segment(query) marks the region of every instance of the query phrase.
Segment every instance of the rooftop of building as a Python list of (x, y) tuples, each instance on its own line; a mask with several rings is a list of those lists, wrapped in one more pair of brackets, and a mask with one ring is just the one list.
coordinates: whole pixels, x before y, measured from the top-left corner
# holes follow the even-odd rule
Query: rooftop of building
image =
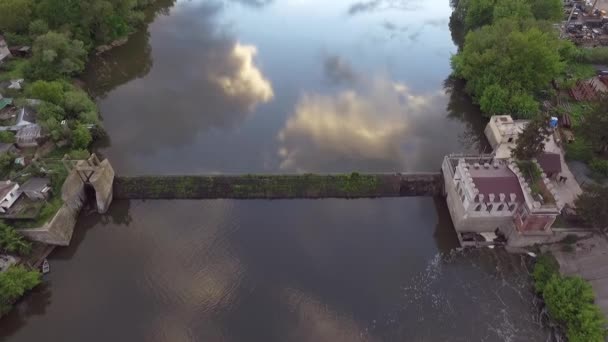
[(0, 183), (0, 199), (2, 199), (14, 188), (17, 183), (10, 181), (3, 181), (1, 182)]
[[(467, 163), (468, 170), (475, 186), (479, 192), (479, 195), (483, 195), (483, 202), (490, 202), (491, 195), (495, 196), (493, 202), (500, 202), (500, 194), (504, 195), (507, 201), (512, 202), (511, 195), (515, 194), (514, 202), (521, 203), (525, 201), (524, 195), (517, 177), (507, 166), (506, 163), (496, 161), (492, 164), (487, 163), (483, 165), (475, 163)], [(480, 202), (480, 197), (476, 196), (475, 201)]]

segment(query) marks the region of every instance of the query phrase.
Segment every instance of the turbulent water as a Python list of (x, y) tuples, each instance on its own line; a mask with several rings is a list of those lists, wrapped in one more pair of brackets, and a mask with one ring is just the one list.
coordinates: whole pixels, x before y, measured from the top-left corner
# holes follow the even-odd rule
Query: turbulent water
[[(525, 258), (491, 250), (460, 251), (443, 199), (407, 198), (395, 199), (259, 201), (115, 201), (107, 215), (83, 212), (70, 247), (57, 249), (50, 259), (52, 270), (43, 284), (0, 321), (0, 337), (8, 341), (511, 341), (545, 341), (548, 335), (539, 323)], [(394, 0), (352, 1), (290, 0), (160, 1), (148, 11), (148, 25), (126, 44), (92, 60), (85, 75), (86, 84), (97, 99), (109, 137), (97, 149), (111, 160), (119, 174), (396, 171), (437, 171), (445, 153), (484, 151), (483, 120), (462, 89), (462, 85), (450, 79), (450, 55), (457, 50), (447, 22), (451, 12), (448, 1)]]

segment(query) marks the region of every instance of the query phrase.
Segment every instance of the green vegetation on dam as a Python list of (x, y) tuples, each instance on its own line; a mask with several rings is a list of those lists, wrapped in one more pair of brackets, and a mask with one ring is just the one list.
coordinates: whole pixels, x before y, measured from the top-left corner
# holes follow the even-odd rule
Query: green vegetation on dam
[(441, 173), (392, 174), (364, 174), (353, 173), (349, 174), (319, 175), (315, 174), (287, 175), (181, 176), (154, 176), (116, 177), (114, 185), (114, 198), (119, 199), (205, 199), (222, 198), (245, 199), (332, 198), (392, 197), (407, 196), (436, 196), (442, 193), (443, 186)]

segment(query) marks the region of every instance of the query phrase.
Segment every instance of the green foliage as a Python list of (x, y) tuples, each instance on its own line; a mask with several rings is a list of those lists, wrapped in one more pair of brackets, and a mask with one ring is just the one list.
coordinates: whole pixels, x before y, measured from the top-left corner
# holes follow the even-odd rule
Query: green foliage
[(531, 0), (531, 6), (532, 12), (535, 18), (541, 20), (548, 20), (554, 22), (558, 22), (562, 20), (563, 14), (563, 4), (562, 0)]
[(603, 64), (608, 64), (608, 47), (597, 47), (593, 48), (579, 48), (574, 55), (574, 59), (582, 63)]
[(70, 117), (76, 117), (79, 113), (88, 112), (96, 112), (96, 106), (95, 104), (84, 91), (74, 88), (74, 90), (69, 91), (65, 93), (65, 97), (64, 108), (69, 116)]
[(38, 120), (45, 121), (51, 119), (51, 118), (57, 121), (58, 123), (65, 118), (65, 113), (64, 109), (60, 106), (51, 103), (45, 102), (38, 106), (37, 110), (38, 114)]
[(495, 3), (495, 0), (469, 0), (466, 12), (465, 20), (464, 22), (466, 30), (472, 30), (492, 23)]
[(531, 160), (541, 155), (544, 151), (546, 139), (548, 138), (551, 133), (549, 127), (549, 116), (540, 116), (530, 122), (519, 135), (517, 140), (517, 144), (515, 148), (512, 152), (512, 156), (517, 159), (523, 161)]
[(84, 160), (90, 157), (90, 152), (87, 150), (85, 149), (82, 149), (78, 150), (73, 150), (68, 153), (69, 157), (74, 160)]
[(99, 119), (98, 115), (96, 111), (87, 111), (85, 112), (81, 112), (78, 116), (79, 121), (84, 124), (92, 124), (96, 125), (99, 124)]
[(82, 124), (78, 124), (72, 132), (72, 147), (75, 149), (86, 149), (92, 141), (92, 137), (88, 129)]
[(11, 153), (2, 153), (4, 154), (0, 154), (0, 176), (2, 176), (2, 178), (6, 178), (6, 177), (10, 172), (13, 165), (13, 162), (15, 158)]
[(34, 38), (43, 34), (44, 34), (49, 31), (49, 29), (48, 25), (44, 20), (40, 19), (36, 19), (29, 24), (29, 33), (32, 38)]
[(590, 162), (594, 156), (592, 146), (582, 137), (578, 137), (575, 141), (571, 143), (566, 145), (566, 158), (569, 160), (577, 160), (585, 162)]
[(580, 131), (591, 144), (596, 151), (601, 152), (608, 150), (608, 96), (604, 96), (593, 104), (590, 109), (586, 112), (580, 125)]
[(467, 34), (463, 50), (452, 58), (452, 62), (456, 76), (467, 79), (467, 91), (473, 95), (481, 105), (481, 109), (489, 114), (502, 113), (511, 113), (517, 116), (530, 117), (534, 116), (539, 106), (533, 95), (548, 87), (550, 81), (564, 71), (565, 65), (559, 52), (562, 44), (555, 33), (543, 31), (539, 28), (508, 19), (503, 19), (489, 26), (485, 26), (480, 29)]
[(51, 31), (38, 37), (34, 42), (32, 51), (33, 53), (28, 71), (29, 77), (34, 79), (53, 80), (66, 76), (70, 76), (80, 72), (84, 69), (87, 54), (82, 41), (76, 40), (71, 40), (64, 34)]
[(45, 20), (52, 29), (69, 30), (75, 38), (83, 42), (88, 47), (100, 44), (104, 44), (124, 36), (133, 31), (134, 26), (142, 22), (142, 13), (137, 10), (140, 6), (141, 1), (133, 0), (118, 1), (98, 0), (40, 0), (37, 6), (37, 13), (40, 19)]
[(596, 228), (604, 228), (608, 227), (608, 186), (603, 186), (593, 184), (595, 185), (589, 185), (585, 187), (583, 192), (575, 201), (575, 205), (577, 209), (577, 214), (586, 222)]
[(536, 261), (533, 272), (533, 277), (535, 284), (536, 292), (543, 293), (545, 287), (551, 278), (553, 276), (557, 274), (559, 270), (559, 266), (553, 255), (546, 253), (539, 256)]
[(5, 31), (18, 33), (26, 31), (30, 22), (33, 9), (33, 0), (0, 0), (0, 31)]
[(606, 323), (604, 318), (598, 307), (594, 303), (594, 296), (593, 291), (589, 283), (578, 277), (561, 277), (558, 275), (553, 275), (547, 283), (544, 289), (543, 294), (549, 313), (554, 319), (566, 326), (567, 332), (568, 340), (572, 342), (604, 342), (605, 334), (604, 326)]
[(38, 99), (49, 102), (55, 105), (62, 106), (64, 102), (64, 88), (62, 83), (57, 81), (50, 81), (50, 82), (39, 80), (26, 86), (25, 92), (27, 96), (31, 98)]
[(604, 326), (606, 322), (598, 307), (594, 303), (594, 294), (589, 283), (578, 277), (560, 277), (558, 264), (551, 254), (543, 254), (537, 259), (533, 273), (536, 289), (543, 297), (550, 315), (557, 321), (566, 327), (568, 340), (572, 342), (604, 342), (605, 332)]
[(15, 141), (15, 135), (13, 132), (7, 131), (0, 131), (0, 142), (3, 143), (14, 143)]
[(11, 253), (17, 253), (21, 255), (28, 255), (31, 251), (31, 244), (23, 238), (23, 236), (17, 232), (11, 227), (3, 223), (0, 223), (0, 247), (4, 252)]
[(530, 4), (528, 0), (508, 0), (506, 1), (497, 1), (493, 13), (493, 21), (506, 18), (531, 19), (533, 16)]
[(7, 313), (11, 308), (12, 304), (26, 292), (40, 284), (41, 280), (40, 272), (28, 270), (22, 266), (11, 266), (6, 272), (0, 273), (0, 315)]
[(10, 80), (15, 79), (24, 78), (25, 74), (25, 71), (29, 65), (28, 60), (24, 59), (12, 59), (2, 65), (3, 70), (7, 71), (0, 73), (0, 81)]
[(591, 170), (599, 176), (608, 177), (608, 160), (601, 159), (597, 158), (595, 158), (590, 162), (589, 166)]

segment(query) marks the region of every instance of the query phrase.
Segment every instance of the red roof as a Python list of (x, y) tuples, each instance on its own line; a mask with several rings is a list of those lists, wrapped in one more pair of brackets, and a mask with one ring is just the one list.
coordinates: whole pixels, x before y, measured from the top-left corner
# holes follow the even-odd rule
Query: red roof
[(556, 174), (561, 172), (562, 170), (561, 162), (561, 158), (559, 154), (546, 152), (537, 158), (537, 159), (543, 171), (547, 174)]
[[(500, 202), (500, 194), (504, 194), (507, 201), (510, 201), (510, 194), (515, 194), (516, 196), (515, 202), (520, 203), (525, 202), (524, 195), (516, 175), (504, 165), (501, 165), (497, 168), (491, 166), (487, 169), (482, 166), (478, 169), (471, 167), (469, 169), (473, 182), (478, 190), (480, 195), (484, 195), (484, 202), (488, 202), (490, 193), (495, 196), (494, 202)], [(479, 201), (479, 197), (476, 197), (475, 201)]]

